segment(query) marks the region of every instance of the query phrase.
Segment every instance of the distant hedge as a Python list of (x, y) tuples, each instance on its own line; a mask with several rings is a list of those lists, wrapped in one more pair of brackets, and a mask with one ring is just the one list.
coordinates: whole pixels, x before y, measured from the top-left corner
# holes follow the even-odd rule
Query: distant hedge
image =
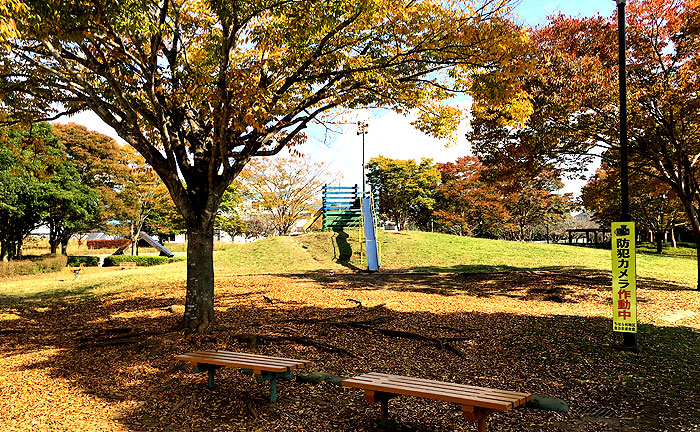
[(157, 256), (144, 256), (122, 255), (112, 255), (104, 258), (103, 267), (116, 266), (123, 262), (135, 262), (137, 266), (151, 266), (171, 263), (173, 262), (185, 260), (185, 257), (173, 257), (173, 258)]
[(99, 256), (69, 256), (67, 260), (67, 265), (70, 266), (77, 267), (81, 265), (88, 267), (94, 267), (99, 266), (100, 258)]
[(23, 275), (30, 275), (42, 273), (58, 272), (65, 268), (66, 264), (66, 257), (62, 255), (46, 255), (34, 257), (26, 257), (21, 260), (15, 260), (7, 262), (0, 261), (0, 277), (5, 277)]
[(105, 240), (87, 240), (86, 244), (87, 244), (88, 249), (111, 249), (118, 248), (123, 249), (127, 247), (131, 244), (131, 239), (122, 238), (121, 239)]

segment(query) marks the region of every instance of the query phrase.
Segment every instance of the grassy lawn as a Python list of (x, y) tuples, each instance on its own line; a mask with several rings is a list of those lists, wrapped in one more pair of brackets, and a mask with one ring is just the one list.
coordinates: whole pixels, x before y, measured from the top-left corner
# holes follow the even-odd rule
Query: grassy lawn
[[(564, 270), (573, 274), (584, 271), (610, 272), (610, 254), (608, 250), (577, 246), (515, 242), (461, 237), (435, 233), (413, 232), (388, 233), (380, 232), (382, 269), (386, 271), (412, 271), (434, 273), (492, 273), (496, 272)], [(252, 243), (219, 245), (214, 256), (215, 270), (218, 277), (252, 274), (271, 274), (328, 270), (362, 269), (366, 267), (361, 258), (357, 231), (351, 230), (345, 233), (329, 232), (317, 232), (295, 237), (273, 237)], [(178, 284), (185, 280), (186, 268), (185, 263), (176, 263), (151, 269), (141, 268), (131, 270), (88, 268), (85, 274), (76, 280), (69, 271), (53, 274), (18, 277), (4, 280), (0, 295), (52, 297), (53, 293), (64, 296), (72, 291), (97, 295), (152, 285)], [(697, 266), (695, 257), (641, 253), (637, 257), (638, 277), (642, 280), (662, 281), (685, 287), (694, 287), (697, 279)], [(141, 248), (145, 254), (149, 248)]]
[[(697, 267), (694, 257), (638, 255), (641, 355), (611, 349), (609, 251), (593, 248), (484, 240), (417, 232), (381, 233), (383, 271), (374, 274), (363, 272), (356, 231), (345, 233), (313, 233), (301, 236), (272, 238), (245, 245), (233, 245), (215, 253), (217, 326), (210, 336), (186, 335), (175, 329), (184, 310), (185, 262), (123, 270), (116, 268), (89, 268), (76, 280), (70, 271), (0, 279), (0, 355), (5, 361), (0, 377), (0, 425), (9, 430), (192, 431), (472, 431), (456, 406), (404, 397), (391, 399), (392, 425), (377, 430), (378, 408), (365, 403), (363, 394), (327, 384), (279, 383), (279, 403), (272, 405), (266, 400), (267, 385), (228, 368), (217, 371), (217, 386), (212, 392), (206, 388), (206, 378), (174, 360), (176, 353), (212, 348), (314, 360), (313, 370), (345, 377), (370, 371), (392, 373), (549, 395), (565, 400), (571, 409), (568, 414), (522, 408), (493, 416), (489, 431), (691, 431), (700, 427), (700, 409), (692, 402), (680, 410), (668, 402), (700, 399), (700, 313), (671, 322), (663, 317), (677, 309), (700, 312), (700, 293), (694, 290)], [(409, 332), (441, 340), (452, 348), (399, 336)], [(583, 413), (592, 406), (612, 409), (614, 416), (602, 417)], [(293, 335), (322, 343), (318, 346), (283, 339)], [(375, 328), (343, 326), (348, 322), (374, 322)], [(246, 335), (257, 335), (260, 342), (250, 346)]]
[[(575, 273), (579, 269), (610, 272), (611, 259), (609, 250), (567, 245), (517, 242), (461, 237), (443, 234), (410, 231), (395, 233), (380, 232), (382, 266), (383, 270), (407, 270), (431, 272), (450, 272), (487, 273), (518, 270), (545, 270), (566, 269)], [(366, 268), (360, 258), (357, 231), (350, 231), (345, 235), (340, 236), (336, 233), (313, 233), (295, 238), (317, 261), (333, 261), (351, 268)], [(658, 255), (640, 252), (637, 257), (638, 277), (672, 282), (683, 286), (695, 286), (697, 279), (697, 264), (694, 256)], [(351, 249), (353, 253), (349, 259), (346, 249)]]

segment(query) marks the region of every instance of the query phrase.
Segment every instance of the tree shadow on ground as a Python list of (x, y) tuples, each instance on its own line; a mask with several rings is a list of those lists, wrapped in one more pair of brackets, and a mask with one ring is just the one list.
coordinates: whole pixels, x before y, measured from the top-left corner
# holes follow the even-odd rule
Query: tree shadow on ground
[[(561, 267), (550, 267), (504, 270), (503, 266), (456, 266), (448, 268), (454, 272), (428, 272), (424, 268), (408, 271), (382, 271), (375, 273), (358, 272), (348, 273), (323, 271), (276, 275), (301, 280), (311, 280), (327, 289), (354, 290), (373, 290), (386, 289), (398, 291), (409, 291), (447, 296), (468, 295), (487, 298), (497, 296), (528, 300), (543, 300), (561, 303), (576, 303), (588, 299), (592, 296), (609, 297), (611, 278), (610, 273), (583, 268)], [(690, 287), (649, 278), (638, 278), (638, 288), (644, 290), (675, 291), (694, 291)]]
[[(492, 431), (590, 430), (604, 428), (606, 424), (616, 430), (683, 430), (696, 424), (700, 411), (691, 403), (681, 410), (667, 400), (698, 400), (700, 389), (695, 381), (700, 363), (700, 333), (690, 328), (641, 325), (643, 353), (638, 355), (610, 348), (610, 321), (602, 318), (574, 316), (546, 316), (546, 305), (541, 316), (495, 312), (438, 313), (397, 311), (383, 306), (372, 307), (310, 306), (303, 301), (269, 302), (263, 299), (273, 288), (250, 286), (248, 291), (219, 290), (217, 298), (218, 329), (208, 336), (186, 335), (174, 330), (182, 303), (179, 290), (153, 299), (147, 292), (82, 301), (28, 301), (2, 308), (0, 354), (4, 359), (3, 389), (16, 394), (13, 404), (26, 404), (26, 418), (41, 418), (42, 401), (54, 381), (67, 383), (76, 396), (66, 410), (54, 415), (70, 422), (71, 415), (91, 418), (91, 425), (114, 425), (134, 431), (155, 430), (355, 431), (385, 430), (377, 427), (378, 407), (366, 405), (362, 392), (326, 384), (279, 383), (279, 402), (271, 405), (267, 399), (267, 385), (231, 369), (218, 370), (215, 390), (206, 388), (206, 376), (189, 373), (189, 367), (173, 358), (179, 353), (212, 348), (314, 360), (312, 369), (345, 376), (374, 371), (460, 382), (474, 385), (548, 394), (565, 400), (572, 406), (569, 415), (525, 409), (494, 415)], [(394, 422), (388, 430), (415, 431), (472, 430), (474, 425), (465, 423), (456, 405), (403, 397), (390, 401)], [(301, 335), (349, 351), (348, 356), (291, 341), (260, 342), (255, 349), (235, 336), (242, 334), (275, 335)], [(378, 328), (400, 330), (451, 341), (454, 352), (430, 341), (386, 336)], [(617, 412), (611, 420), (582, 414), (585, 407), (606, 407)], [(381, 323), (372, 328), (347, 328), (341, 324), (359, 321)], [(326, 286), (318, 284), (319, 295), (327, 295)]]

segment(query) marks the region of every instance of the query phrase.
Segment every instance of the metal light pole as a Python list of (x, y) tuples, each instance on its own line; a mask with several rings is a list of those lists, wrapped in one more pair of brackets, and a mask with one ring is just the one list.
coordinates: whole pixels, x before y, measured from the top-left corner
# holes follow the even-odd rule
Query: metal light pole
[[(626, 16), (625, 12), (626, 0), (616, 0), (618, 13), (618, 35), (619, 91), (620, 131), (620, 176), (621, 198), (621, 211), (620, 222), (632, 222), (629, 206), (628, 169), (628, 141), (627, 118), (627, 97), (626, 74), (626, 36), (625, 34)], [(623, 348), (638, 351), (638, 333), (623, 332)]]
[(631, 222), (631, 217), (629, 207), (628, 172), (628, 154), (627, 150), (628, 144), (627, 121), (627, 100), (626, 77), (626, 47), (625, 24), (625, 10), (626, 0), (616, 0), (618, 8), (618, 41), (619, 75), (619, 100), (620, 122), (620, 165), (621, 197), (621, 222)]
[(368, 132), (367, 129), (368, 125), (367, 122), (362, 121), (358, 121), (357, 124), (358, 128), (357, 135), (362, 135), (362, 196), (364, 199), (365, 193), (365, 136)]

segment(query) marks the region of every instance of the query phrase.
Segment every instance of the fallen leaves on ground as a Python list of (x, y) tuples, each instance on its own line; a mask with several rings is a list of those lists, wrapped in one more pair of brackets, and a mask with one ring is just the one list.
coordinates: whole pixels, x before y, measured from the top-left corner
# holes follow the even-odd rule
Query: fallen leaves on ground
[[(216, 282), (217, 329), (207, 336), (186, 335), (174, 329), (183, 311), (184, 287), (151, 288), (94, 299), (73, 298), (42, 302), (3, 300), (0, 310), (2, 371), (0, 375), (0, 424), (3, 430), (190, 431), (410, 431), (475, 430), (474, 424), (464, 420), (458, 405), (401, 396), (390, 401), (391, 425), (385, 429), (378, 426), (379, 408), (367, 404), (361, 391), (324, 383), (314, 384), (280, 381), (276, 405), (268, 402), (268, 383), (258, 383), (250, 376), (228, 368), (217, 370), (215, 390), (207, 389), (205, 374), (192, 374), (188, 365), (174, 359), (175, 354), (211, 348), (314, 360), (311, 369), (345, 377), (375, 371), (550, 395), (565, 400), (572, 409), (566, 414), (524, 408), (491, 415), (489, 430), (494, 431), (664, 431), (678, 431), (700, 429), (698, 370), (700, 363), (700, 313), (669, 324), (660, 318), (669, 312), (680, 309), (700, 312), (700, 292), (658, 281), (639, 281), (640, 355), (611, 349), (609, 277), (595, 272), (517, 272), (490, 274), (367, 273), (335, 272), (225, 277)], [(614, 409), (616, 416), (605, 419), (579, 412), (588, 406)], [(255, 345), (240, 334), (260, 335)], [(438, 341), (449, 341), (450, 349)]]

